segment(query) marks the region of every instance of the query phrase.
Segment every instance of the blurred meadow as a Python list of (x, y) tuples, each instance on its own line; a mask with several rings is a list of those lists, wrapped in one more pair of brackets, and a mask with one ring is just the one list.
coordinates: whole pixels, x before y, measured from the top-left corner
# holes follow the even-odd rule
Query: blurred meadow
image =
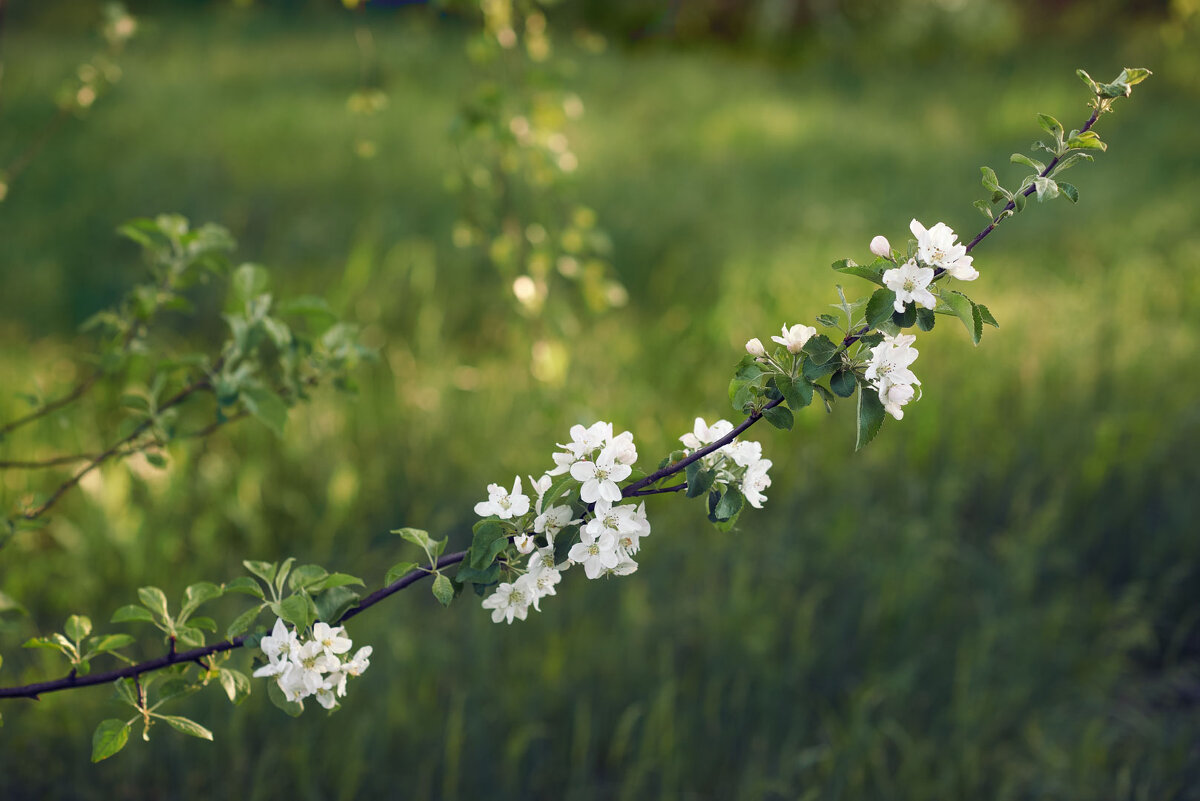
[[(105, 467), (61, 502), (45, 529), (17, 532), (0, 548), (0, 590), (29, 611), (0, 615), (1, 686), (61, 676), (62, 661), (19, 645), (81, 611), (101, 625), (147, 583), (177, 597), (189, 583), (240, 576), (242, 559), (297, 559), (364, 576), (372, 589), (411, 550), (387, 530), (417, 525), (463, 548), (487, 483), (542, 472), (571, 424), (603, 419), (635, 432), (642, 466), (652, 469), (698, 416), (734, 418), (725, 387), (746, 341), (825, 312), (840, 281), (853, 298), (869, 289), (828, 269), (840, 257), (864, 261), (875, 233), (902, 247), (910, 218), (948, 223), (967, 241), (979, 228), (979, 165), (1019, 178), (1007, 154), (1028, 149), (1040, 111), (1078, 128), (1089, 114), (1077, 66), (1106, 81), (1128, 65), (1156, 71), (1096, 126), (1110, 151), (1070, 173), (1082, 200), (1032, 204), (974, 251), (981, 277), (969, 292), (1000, 320), (977, 348), (950, 317), (920, 340), (923, 397), (856, 456), (852, 404), (805, 410), (792, 432), (753, 428), (774, 466), (768, 504), (724, 535), (707, 523), (702, 504), (671, 496), (647, 499), (653, 529), (634, 576), (590, 583), (574, 572), (528, 621), (496, 626), (471, 596), (444, 610), (418, 585), (350, 623), (355, 643), (374, 645), (372, 664), (332, 717), (314, 705), (294, 721), (268, 703), (264, 680), (238, 709), (215, 687), (179, 704), (217, 738), (203, 743), (160, 727), (105, 763), (89, 764), (92, 728), (117, 710), (105, 687), (2, 704), (0, 798), (19, 798), (790, 799), (1200, 799), (1200, 165), (1200, 10), (1194, 2), (1058, 2), (747, 3), (589, 2), (547, 6), (555, 80), (581, 100), (584, 114), (564, 124), (579, 165), (555, 186), (574, 235), (590, 237), (615, 282), (602, 304), (559, 275), (541, 310), (520, 302), (511, 271), (465, 244), (454, 119), (483, 81), (519, 92), (529, 76), (474, 63), (466, 55), (480, 24), (467, 10), (375, 2), (356, 14), (330, 3), (131, 2), (141, 28), (120, 58), (121, 81), (49, 140), (0, 202), (0, 422), (24, 414), (23, 392), (62, 393), (80, 377), (93, 342), (78, 326), (143, 276), (137, 247), (113, 233), (123, 221), (170, 211), (228, 227), (239, 243), (234, 260), (266, 264), (280, 293), (325, 295), (380, 355), (358, 371), (354, 398), (323, 389), (292, 411), (282, 439), (252, 420), (173, 447), (165, 471), (134, 460)], [(59, 84), (98, 49), (99, 3), (16, 3), (3, 23), (0, 164), (8, 163), (52, 116)], [(109, 438), (119, 386), (70, 415), (52, 416), (0, 443), (0, 459), (97, 448)], [(348, 113), (346, 99), (362, 86), (364, 25), (387, 106), (368, 116)], [(66, 474), (5, 471), (0, 478), (5, 514)], [(174, 335), (202, 340), (223, 324), (179, 319)], [(225, 622), (241, 609), (230, 597), (214, 605)]]

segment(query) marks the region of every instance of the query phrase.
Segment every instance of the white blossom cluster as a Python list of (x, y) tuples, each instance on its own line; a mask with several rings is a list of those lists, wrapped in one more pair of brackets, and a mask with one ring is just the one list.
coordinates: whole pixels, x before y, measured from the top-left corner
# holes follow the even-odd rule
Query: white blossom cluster
[(369, 666), (373, 647), (365, 646), (350, 656), (353, 644), (342, 626), (332, 627), (323, 622), (317, 622), (313, 627), (311, 639), (302, 641), (295, 630), (289, 630), (282, 619), (278, 619), (272, 632), (261, 640), (260, 647), (268, 659), (268, 663), (254, 671), (253, 677), (274, 677), (287, 700), (303, 704), (304, 699), (314, 695), (323, 708), (331, 709), (337, 705), (337, 698), (345, 696), (348, 678), (361, 675)]
[[(633, 556), (639, 551), (641, 539), (651, 533), (643, 502), (621, 504), (623, 497), (619, 482), (629, 479), (638, 456), (631, 432), (614, 433), (613, 424), (601, 421), (587, 427), (578, 424), (570, 429), (571, 442), (559, 444), (560, 450), (552, 455), (555, 467), (538, 479), (528, 478), (536, 500), (523, 493), (519, 476), (510, 491), (494, 483), (488, 487), (488, 499), (475, 505), (475, 512), (482, 517), (493, 516), (513, 526), (512, 542), (520, 553), (531, 556), (524, 567), (512, 566), (513, 571), (521, 574), (513, 580), (501, 583), (481, 604), (492, 611), (493, 622), (525, 620), (530, 607), (540, 612), (540, 599), (554, 595), (564, 572), (573, 565), (581, 565), (589, 580), (611, 575), (628, 575), (638, 568)], [(555, 540), (564, 530), (578, 526), (579, 542), (572, 545), (564, 562), (555, 561)], [(547, 495), (562, 475), (568, 474), (575, 486), (548, 500)], [(574, 490), (587, 510), (577, 519), (568, 499)]]
[[(754, 508), (761, 508), (767, 498), (761, 493), (772, 484), (768, 472), (772, 464), (771, 460), (763, 458), (761, 444), (754, 441), (741, 441), (734, 439), (731, 443), (702, 457), (700, 461), (705, 468), (717, 470), (713, 487), (719, 489), (736, 487)], [(709, 426), (704, 419), (699, 417), (695, 419), (693, 431), (679, 438), (690, 453), (714, 443), (733, 431), (733, 426), (729, 421), (721, 419)]]
[(865, 372), (865, 377), (878, 392), (880, 401), (885, 411), (898, 420), (904, 418), (902, 407), (912, 400), (916, 394), (915, 386), (920, 386), (920, 382), (909, 368), (919, 355), (913, 346), (916, 336), (901, 334), (896, 336), (884, 335), (884, 340), (871, 351), (871, 360)]

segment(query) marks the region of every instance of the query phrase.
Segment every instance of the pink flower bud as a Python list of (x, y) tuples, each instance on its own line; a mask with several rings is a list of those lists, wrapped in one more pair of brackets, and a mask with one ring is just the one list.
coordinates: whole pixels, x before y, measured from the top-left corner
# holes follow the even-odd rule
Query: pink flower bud
[(746, 352), (756, 357), (765, 357), (766, 353), (765, 349), (761, 341), (757, 338), (753, 338), (746, 343)]
[(891, 254), (890, 242), (884, 236), (876, 236), (871, 241), (870, 248), (871, 253), (879, 257), (890, 258)]

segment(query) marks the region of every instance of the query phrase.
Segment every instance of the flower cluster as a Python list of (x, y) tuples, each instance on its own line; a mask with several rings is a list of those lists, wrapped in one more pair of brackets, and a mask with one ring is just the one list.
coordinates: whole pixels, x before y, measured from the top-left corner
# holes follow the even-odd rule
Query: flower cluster
[(289, 630), (282, 619), (277, 619), (273, 632), (262, 639), (260, 646), (269, 662), (253, 672), (254, 677), (275, 677), (287, 701), (301, 703), (306, 698), (313, 695), (326, 710), (337, 706), (337, 698), (345, 696), (348, 677), (361, 675), (369, 666), (373, 647), (365, 646), (349, 657), (353, 644), (342, 626), (332, 627), (321, 621), (313, 626), (311, 639), (302, 641), (295, 630)]
[(871, 351), (871, 360), (865, 372), (865, 377), (878, 392), (880, 401), (885, 411), (898, 420), (903, 418), (903, 406), (913, 399), (916, 393), (913, 386), (920, 386), (920, 382), (909, 368), (919, 355), (913, 345), (916, 336), (902, 334), (895, 336), (885, 335), (883, 341)]
[[(754, 508), (761, 508), (767, 498), (761, 493), (772, 484), (768, 472), (773, 462), (763, 458), (761, 444), (754, 441), (741, 441), (734, 439), (731, 443), (702, 457), (700, 461), (705, 468), (716, 471), (713, 487), (719, 489), (736, 487)], [(695, 419), (693, 431), (679, 438), (689, 452), (697, 451), (714, 443), (732, 432), (734, 426), (728, 421), (721, 419), (709, 426), (704, 419), (699, 417)]]
[[(973, 257), (967, 255), (966, 247), (958, 242), (955, 232), (940, 221), (928, 230), (914, 218), (910, 223), (910, 228), (917, 241), (917, 254), (902, 264), (883, 273), (883, 284), (895, 293), (894, 309), (899, 313), (903, 313), (907, 304), (913, 302), (926, 309), (934, 309), (938, 299), (928, 288), (939, 272), (944, 272), (954, 278), (965, 281), (975, 280), (979, 275), (972, 265)], [(891, 260), (890, 246), (884, 237), (878, 236), (871, 241), (872, 253)]]
[[(523, 494), (519, 476), (511, 492), (490, 484), (488, 500), (475, 505), (476, 514), (502, 521), (518, 554), (530, 556), (522, 568), (512, 559), (505, 564), (513, 579), (502, 582), (481, 604), (492, 611), (493, 622), (525, 620), (530, 607), (540, 612), (540, 599), (555, 595), (564, 571), (580, 564), (589, 580), (611, 575), (628, 575), (638, 568), (633, 556), (639, 551), (641, 539), (651, 532), (644, 504), (622, 503), (623, 495), (619, 482), (629, 479), (638, 455), (631, 432), (614, 433), (613, 424), (601, 421), (589, 426), (577, 425), (570, 428), (570, 442), (559, 444), (560, 450), (552, 455), (554, 467), (538, 479), (528, 478), (536, 501)], [(567, 549), (560, 537), (579, 538)], [(562, 562), (555, 552), (567, 552)], [(570, 500), (573, 493), (579, 494), (576, 503)]]

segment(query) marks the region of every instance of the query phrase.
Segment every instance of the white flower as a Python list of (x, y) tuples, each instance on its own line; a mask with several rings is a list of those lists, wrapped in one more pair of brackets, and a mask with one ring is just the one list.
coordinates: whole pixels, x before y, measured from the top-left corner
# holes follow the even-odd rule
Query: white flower
[(633, 470), (627, 465), (618, 463), (609, 451), (603, 450), (594, 461), (581, 461), (571, 465), (570, 476), (581, 483), (580, 497), (584, 502), (597, 504), (597, 508), (604, 508), (621, 500), (621, 491), (617, 483), (629, 477)]
[(509, 519), (523, 515), (530, 510), (529, 498), (521, 492), (521, 482), (518, 475), (511, 492), (506, 491), (502, 486), (495, 484), (488, 484), (489, 497), (487, 501), (477, 503), (474, 508), (475, 513), (483, 518), (493, 514), (502, 519)]
[(785, 346), (789, 352), (795, 354), (800, 352), (807, 341), (816, 334), (816, 328), (811, 326), (797, 325), (788, 327), (785, 323), (782, 328), (782, 337), (773, 336), (772, 341)]
[(632, 466), (637, 460), (637, 453), (632, 432), (626, 431), (614, 437), (610, 437), (603, 448), (613, 456), (615, 461), (621, 464)]
[(771, 460), (763, 459), (748, 467), (742, 481), (741, 491), (746, 500), (755, 508), (762, 508), (762, 503), (768, 499), (761, 492), (771, 485), (771, 480), (767, 473), (772, 464)]
[(891, 247), (889, 242), (885, 237), (878, 235), (871, 240), (869, 248), (871, 253), (879, 257), (890, 258), (891, 254)]
[(929, 267), (919, 267), (915, 261), (910, 259), (898, 268), (889, 269), (883, 273), (884, 284), (895, 293), (894, 309), (899, 313), (903, 313), (908, 302), (913, 301), (928, 309), (934, 309), (938, 299), (927, 289), (934, 277), (934, 270)]
[(280, 688), (283, 692), (286, 700), (290, 702), (300, 702), (312, 692), (307, 689), (305, 681), (306, 671), (294, 663), (288, 663), (287, 667), (277, 680)]
[(523, 533), (516, 536), (513, 541), (518, 550), (522, 554), (529, 554), (535, 549), (536, 545), (534, 538), (527, 533)]
[(636, 571), (638, 567), (638, 563), (626, 555), (614, 568), (609, 569), (607, 572), (612, 575), (623, 576), (629, 575)]
[(917, 350), (911, 347), (915, 339), (915, 335), (901, 335), (893, 337), (885, 334), (883, 341), (871, 351), (872, 360), (865, 371), (864, 377), (878, 389), (892, 385), (921, 384), (908, 367), (915, 361), (919, 354)]
[(372, 646), (364, 646), (357, 651), (349, 661), (343, 663), (342, 670), (347, 675), (356, 677), (360, 675), (369, 667), (370, 663), (369, 658), (373, 652)]
[(973, 258), (967, 254), (966, 247), (957, 242), (957, 235), (943, 223), (939, 222), (929, 229), (925, 229), (921, 223), (914, 219), (910, 222), (910, 228), (918, 243), (918, 256), (925, 264), (943, 269), (954, 278), (966, 281), (976, 280), (978, 273), (972, 266)]
[(344, 627), (334, 628), (323, 622), (318, 622), (314, 625), (313, 632), (314, 640), (320, 644), (325, 654), (332, 656), (348, 652), (352, 647), (352, 641), (346, 636)]
[[(569, 430), (572, 440), (569, 444), (559, 443), (559, 447), (564, 448), (564, 452), (555, 453), (552, 457), (555, 463), (555, 468), (546, 474), (550, 476), (559, 475), (568, 471), (575, 462), (588, 459), (597, 450), (613, 439), (612, 423), (599, 421), (588, 427), (577, 424)], [(632, 433), (628, 439), (632, 444)]]
[(915, 392), (912, 385), (904, 384), (884, 384), (879, 389), (879, 398), (886, 412), (890, 414), (897, 420), (901, 420), (905, 416), (901, 407), (913, 399)]
[(613, 507), (602, 512), (598, 511), (595, 517), (586, 524), (583, 531), (591, 537), (597, 539), (604, 535), (610, 535), (615, 539), (618, 556), (625, 558), (638, 551), (641, 537), (649, 535), (651, 529), (645, 511), (644, 502), (636, 507), (631, 504)]
[(314, 692), (319, 703), (326, 709), (332, 709), (336, 706), (337, 702), (334, 690), (337, 685), (327, 686), (323, 685)]
[(565, 527), (579, 521), (572, 520), (572, 512), (571, 507), (562, 505), (552, 507), (539, 515), (534, 519), (534, 533), (545, 534), (550, 542)]
[(543, 568), (535, 572), (531, 571), (526, 573), (515, 582), (524, 592), (528, 593), (535, 610), (540, 611), (540, 601), (543, 597), (556, 595), (555, 587), (561, 580), (561, 572), (552, 568), (548, 569)]
[(743, 467), (748, 467), (760, 460), (762, 456), (762, 448), (760, 443), (755, 441), (735, 441), (724, 449), (727, 456), (737, 465)]
[(494, 593), (483, 600), (482, 605), (484, 609), (492, 609), (492, 621), (498, 623), (505, 618), (510, 626), (514, 618), (525, 620), (531, 599), (526, 591), (518, 584), (505, 582), (499, 585)]
[(619, 561), (616, 546), (616, 539), (610, 532), (604, 531), (597, 535), (584, 529), (581, 533), (581, 542), (574, 544), (567, 555), (572, 562), (583, 565), (586, 576), (590, 579), (597, 579), (606, 571), (616, 567)]
[(264, 637), (260, 643), (260, 647), (269, 660), (268, 664), (261, 667), (253, 672), (253, 677), (261, 677), (279, 675), (283, 673), (289, 665), (292, 653), (299, 649), (299, 641), (295, 631), (289, 631), (283, 620), (278, 618), (271, 634)]
[(725, 420), (717, 420), (710, 428), (702, 418), (696, 417), (693, 432), (680, 437), (680, 441), (689, 449), (696, 450), (714, 442), (728, 434), (733, 430), (733, 425)]
[(746, 344), (746, 350), (748, 354), (757, 357), (765, 357), (766, 353), (765, 349), (761, 341), (757, 338), (751, 338)]
[(535, 481), (530, 475), (529, 478), (531, 489), (536, 495), (535, 509), (537, 513), (541, 513), (542, 500), (553, 484), (553, 479), (550, 474), (546, 474)]

